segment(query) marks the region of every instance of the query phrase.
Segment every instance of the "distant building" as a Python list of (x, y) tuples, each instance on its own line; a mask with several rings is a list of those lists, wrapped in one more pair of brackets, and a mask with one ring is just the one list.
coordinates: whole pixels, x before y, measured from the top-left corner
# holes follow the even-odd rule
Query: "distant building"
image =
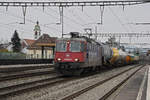
[[(21, 41), (21, 52), (25, 54), (27, 54), (28, 50), (28, 47), (32, 45), (33, 42), (34, 44), (35, 40), (29, 39), (21, 39), (20, 43)], [(6, 50), (10, 52), (13, 52), (12, 45), (12, 44), (10, 41), (9, 43), (1, 44), (0, 45), (0, 50), (2, 51), (6, 51)]]
[(21, 52), (27, 54), (29, 50), (28, 51), (28, 47), (30, 47), (35, 41), (36, 40), (28, 39), (22, 39), (21, 42), (22, 48)]
[[(34, 39), (21, 39), (20, 43), (21, 42), (22, 49), (21, 50), (22, 53), (26, 54), (26, 58), (29, 59), (45, 59), (54, 58), (54, 54), (55, 44), (57, 38), (55, 37), (51, 37), (47, 34), (45, 34), (41, 35), (41, 30), (39, 24), (38, 20), (34, 28), (34, 38), (36, 39), (32, 40)], [(1, 50), (5, 49), (9, 51), (13, 51), (12, 48), (12, 44), (11, 42), (7, 44), (2, 44), (2, 47), (0, 44), (0, 50)]]
[(7, 48), (4, 47), (4, 44), (0, 44), (0, 53), (3, 52), (8, 52)]
[(0, 44), (0, 50), (3, 51), (9, 51), (9, 52), (13, 51), (12, 48), (12, 43), (10, 42), (8, 43)]
[(54, 54), (55, 42), (57, 38), (55, 37), (51, 37), (47, 34), (43, 34), (40, 38), (39, 36), (39, 40), (38, 38), (32, 45), (27, 48), (29, 51), (27, 53), (27, 58), (31, 59), (35, 58), (33, 59), (38, 59), (45, 58), (43, 59), (53, 58), (54, 56)]

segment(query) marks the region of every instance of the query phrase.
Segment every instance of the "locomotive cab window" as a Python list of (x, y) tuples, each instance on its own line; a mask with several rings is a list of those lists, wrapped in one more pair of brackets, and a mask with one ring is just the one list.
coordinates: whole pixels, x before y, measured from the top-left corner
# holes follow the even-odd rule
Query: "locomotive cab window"
[(66, 41), (57, 41), (56, 46), (56, 51), (59, 52), (65, 52), (67, 48), (67, 46)]
[(81, 45), (80, 41), (71, 41), (70, 44), (70, 51), (73, 52), (80, 52), (81, 50)]
[(85, 48), (85, 46), (84, 42), (76, 41), (71, 41), (70, 44), (70, 51), (73, 52), (84, 52)]

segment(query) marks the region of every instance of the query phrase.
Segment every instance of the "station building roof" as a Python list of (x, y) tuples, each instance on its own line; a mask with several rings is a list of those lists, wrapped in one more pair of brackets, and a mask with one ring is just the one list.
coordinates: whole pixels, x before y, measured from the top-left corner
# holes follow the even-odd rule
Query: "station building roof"
[(35, 40), (35, 42), (28, 48), (31, 49), (41, 49), (42, 46), (46, 47), (44, 48), (46, 49), (47, 48), (48, 49), (52, 47), (55, 47), (55, 43), (57, 38), (55, 37), (51, 37), (47, 34), (43, 34), (40, 38), (39, 36), (39, 39)]

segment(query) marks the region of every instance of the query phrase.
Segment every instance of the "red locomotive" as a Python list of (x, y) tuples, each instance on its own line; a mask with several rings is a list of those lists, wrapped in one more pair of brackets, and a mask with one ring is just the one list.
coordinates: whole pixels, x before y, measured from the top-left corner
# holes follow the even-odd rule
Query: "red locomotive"
[(59, 72), (64, 75), (79, 75), (86, 69), (94, 69), (98, 66), (102, 65), (102, 60), (100, 53), (102, 49), (101, 48), (100, 44), (93, 40), (83, 36), (80, 36), (76, 33), (71, 33), (71, 38), (62, 38), (57, 40), (56, 43), (55, 60), (55, 69)]
[(79, 75), (83, 72), (88, 70), (89, 71), (94, 70), (101, 67), (102, 66), (107, 66), (105, 67), (111, 66), (115, 66), (113, 67), (120, 66), (121, 66), (134, 63), (135, 62), (139, 61), (139, 56), (132, 54), (130, 54), (126, 52), (119, 48), (113, 47), (108, 44), (104, 44), (99, 42), (97, 42), (94, 40), (84, 36), (79, 36), (79, 34), (77, 33), (71, 33), (71, 38), (62, 38), (57, 40), (56, 42), (55, 61), (55, 69), (60, 73), (64, 75)]

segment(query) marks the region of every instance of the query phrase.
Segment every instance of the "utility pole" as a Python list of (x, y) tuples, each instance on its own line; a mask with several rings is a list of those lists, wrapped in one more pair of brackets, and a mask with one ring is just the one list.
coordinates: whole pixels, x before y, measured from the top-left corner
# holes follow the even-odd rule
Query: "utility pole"
[(101, 12), (100, 19), (100, 23), (98, 24), (103, 24), (103, 18), (104, 10), (104, 6), (100, 6), (100, 14)]
[(119, 46), (120, 46), (121, 34), (119, 37)]
[(62, 37), (63, 39), (64, 29), (64, 25), (63, 12), (63, 6), (62, 9)]
[(132, 37), (130, 35), (129, 40), (131, 45), (131, 41)]
[(95, 34), (96, 32), (95, 37), (96, 41), (97, 39), (97, 34), (98, 36), (97, 31), (97, 26), (95, 26)]
[(64, 20), (63, 16), (64, 18), (63, 13), (64, 13), (63, 10), (63, 6), (61, 6), (59, 7), (60, 15), (60, 21), (62, 26), (61, 30), (62, 28), (62, 37), (63, 39), (64, 31)]
[(26, 11), (27, 7), (28, 6), (22, 6), (23, 15), (24, 19), (23, 23), (19, 23), (21, 24), (25, 24)]

